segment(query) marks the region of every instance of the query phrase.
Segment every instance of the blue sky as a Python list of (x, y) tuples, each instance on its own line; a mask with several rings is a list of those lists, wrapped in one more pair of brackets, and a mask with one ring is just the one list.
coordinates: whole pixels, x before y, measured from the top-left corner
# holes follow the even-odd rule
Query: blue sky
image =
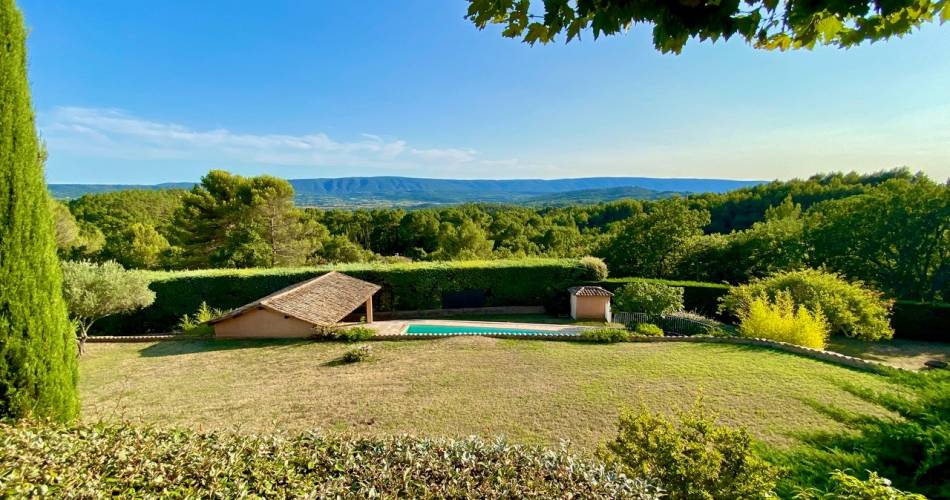
[(758, 51), (736, 41), (716, 44), (689, 43), (681, 55), (660, 55), (651, 46), (648, 27), (638, 27), (625, 36), (533, 47), (501, 37), (494, 28), (480, 32), (463, 18), (467, 4), (462, 0), (420, 0), (366, 2), (290, 1), (251, 2), (20, 0), (30, 31), (30, 74), (39, 128), (49, 150), (47, 173), (49, 182), (140, 183), (195, 180), (212, 167), (245, 174), (267, 173), (293, 178), (381, 175), (457, 178), (551, 178), (601, 175), (773, 179), (837, 170), (872, 171), (904, 165), (944, 181), (950, 174), (950, 26), (928, 25), (911, 36), (844, 51), (830, 48), (784, 53)]

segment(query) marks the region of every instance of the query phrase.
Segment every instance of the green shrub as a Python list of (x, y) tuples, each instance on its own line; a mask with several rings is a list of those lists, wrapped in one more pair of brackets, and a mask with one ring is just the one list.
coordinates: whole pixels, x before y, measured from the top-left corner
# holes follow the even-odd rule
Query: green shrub
[(606, 327), (604, 328), (595, 328), (585, 329), (580, 335), (580, 339), (590, 342), (605, 343), (612, 343), (629, 341), (630, 335), (628, 331), (622, 328), (612, 328)]
[(828, 325), (821, 311), (810, 312), (804, 305), (795, 306), (788, 292), (779, 291), (772, 302), (764, 296), (756, 298), (740, 313), (739, 333), (743, 337), (760, 338), (789, 343), (816, 349), (824, 349), (828, 335)]
[(442, 308), (443, 295), (455, 292), (475, 290), (484, 293), (485, 306), (542, 305), (553, 291), (565, 296), (567, 287), (592, 281), (594, 276), (590, 268), (582, 265), (578, 259), (524, 259), (519, 260), (432, 262), (389, 264), (349, 264), (304, 268), (253, 269), (226, 269), (167, 272), (152, 271), (146, 273), (151, 280), (150, 287), (157, 293), (154, 305), (135, 313), (107, 318), (96, 325), (97, 333), (126, 334), (131, 331), (167, 331), (177, 323), (181, 315), (195, 310), (203, 300), (212, 300), (216, 306), (232, 309), (251, 302), (282, 288), (333, 270), (380, 285), (382, 289), (373, 300), (379, 311), (434, 309)]
[(75, 384), (78, 378), (74, 324), (70, 322), (62, 293), (62, 273), (59, 265), (48, 192), (44, 181), (43, 164), (44, 152), (37, 138), (27, 72), (26, 31), (21, 14), (14, 0), (0, 0), (0, 418), (36, 417), (68, 420), (80, 413)]
[(893, 482), (894, 487), (934, 498), (950, 498), (950, 370), (935, 370), (926, 372), (891, 372), (886, 379), (895, 390), (880, 392), (858, 386), (845, 386), (846, 390), (863, 401), (877, 406), (879, 411), (872, 414), (842, 409), (833, 405), (818, 407), (826, 416), (843, 424), (840, 432), (818, 432), (800, 437), (802, 445), (769, 459), (786, 467), (789, 473), (780, 492), (790, 494), (800, 487), (814, 487), (822, 491), (836, 488), (829, 475), (840, 468), (855, 471), (874, 471)]
[(623, 498), (656, 499), (661, 496), (642, 480), (632, 479), (599, 462), (557, 450), (511, 445), (500, 441), (423, 439), (411, 437), (337, 437), (311, 433), (295, 435), (250, 435), (238, 433), (199, 433), (188, 430), (165, 430), (127, 425), (60, 427), (0, 424), (0, 498), (107, 498), (115, 496), (138, 498), (365, 498), (563, 498), (568, 491), (578, 498)]
[(371, 328), (363, 326), (354, 326), (356, 327), (341, 328), (333, 332), (332, 337), (335, 339), (347, 342), (356, 342), (369, 340), (375, 336), (376, 331)]
[(863, 480), (839, 470), (831, 473), (828, 489), (822, 490), (815, 488), (800, 489), (795, 496), (796, 500), (927, 500), (924, 496), (918, 494), (905, 492), (893, 487), (890, 480), (880, 477), (876, 472), (870, 472), (868, 480)]
[(341, 358), (344, 363), (355, 363), (369, 360), (372, 356), (372, 351), (371, 347), (367, 345), (363, 345), (346, 351)]
[(882, 298), (881, 294), (866, 287), (860, 282), (849, 282), (837, 274), (816, 270), (807, 270), (779, 273), (766, 278), (754, 280), (747, 284), (732, 288), (722, 301), (721, 310), (740, 316), (755, 298), (765, 294), (773, 300), (780, 291), (788, 292), (796, 305), (802, 305), (812, 311), (820, 310), (825, 316), (832, 332), (866, 340), (890, 339), (893, 335), (889, 322), (892, 303)]
[(683, 310), (684, 304), (684, 292), (682, 288), (643, 281), (635, 281), (625, 285), (616, 292), (613, 299), (616, 309), (620, 311), (640, 313), (645, 313), (651, 315), (663, 315)]
[(664, 332), (662, 328), (654, 324), (648, 323), (641, 323), (636, 325), (635, 332), (637, 335), (648, 336), (663, 336)]
[(636, 412), (628, 409), (620, 413), (618, 435), (601, 449), (600, 454), (609, 464), (619, 464), (633, 477), (645, 477), (658, 482), (671, 499), (735, 499), (770, 498), (778, 476), (776, 469), (757, 457), (752, 450), (752, 439), (746, 431), (717, 425), (714, 417), (707, 415), (701, 405), (697, 404), (691, 410), (678, 412), (677, 422), (649, 412), (644, 406)]
[[(893, 306), (890, 324), (896, 338), (950, 342), (950, 303), (926, 303), (901, 300), (897, 300)], [(587, 284), (601, 286), (614, 292), (627, 283), (638, 281), (666, 284), (684, 289), (684, 310), (693, 311), (717, 320), (730, 322), (736, 319), (734, 314), (722, 307), (722, 299), (730, 290), (729, 285), (703, 282), (662, 280), (639, 278), (611, 278), (607, 280)]]
[(721, 335), (723, 332), (723, 326), (720, 322), (697, 313), (684, 311), (679, 311), (664, 316), (658, 320), (665, 330), (671, 331), (681, 335), (691, 336), (698, 335)]
[(214, 327), (208, 323), (211, 320), (223, 315), (227, 312), (219, 309), (210, 308), (206, 302), (202, 301), (193, 317), (185, 313), (178, 322), (178, 330), (184, 334), (189, 335), (203, 337), (209, 337), (214, 335)]
[(590, 256), (584, 256), (579, 261), (579, 265), (587, 269), (588, 272), (592, 279), (598, 281), (606, 279), (608, 276), (608, 267), (601, 258)]

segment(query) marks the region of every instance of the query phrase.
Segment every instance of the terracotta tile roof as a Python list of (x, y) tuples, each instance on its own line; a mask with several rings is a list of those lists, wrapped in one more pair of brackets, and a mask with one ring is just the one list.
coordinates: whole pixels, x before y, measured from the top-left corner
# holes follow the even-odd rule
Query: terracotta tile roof
[(597, 286), (581, 286), (579, 287), (574, 287), (567, 289), (571, 294), (577, 296), (605, 296), (609, 297), (615, 295), (607, 290), (601, 287)]
[(237, 308), (210, 322), (215, 323), (234, 317), (254, 308), (263, 307), (301, 320), (316, 325), (330, 325), (338, 322), (363, 304), (375, 293), (380, 290), (380, 286), (333, 271), (312, 279), (292, 285), (253, 302)]

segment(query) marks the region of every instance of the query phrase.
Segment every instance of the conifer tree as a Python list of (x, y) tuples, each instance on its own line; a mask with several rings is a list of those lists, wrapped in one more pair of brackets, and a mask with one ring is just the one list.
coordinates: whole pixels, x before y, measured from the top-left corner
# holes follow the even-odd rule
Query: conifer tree
[(13, 0), (0, 0), (0, 418), (50, 418), (62, 421), (74, 417), (78, 413), (76, 348), (62, 293), (62, 274), (57, 258), (52, 219), (43, 172), (42, 150), (38, 142), (29, 90), (23, 18)]

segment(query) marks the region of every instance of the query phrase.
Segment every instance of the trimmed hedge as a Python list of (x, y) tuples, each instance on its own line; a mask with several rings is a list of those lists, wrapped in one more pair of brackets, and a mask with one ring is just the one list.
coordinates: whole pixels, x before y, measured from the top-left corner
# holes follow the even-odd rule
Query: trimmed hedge
[(588, 498), (660, 499), (657, 489), (640, 480), (631, 478), (595, 460), (574, 456), (564, 450), (550, 450), (471, 438), (458, 441), (409, 437), (354, 438), (307, 433), (294, 436), (202, 433), (183, 430), (165, 430), (127, 425), (56, 427), (22, 424), (13, 426), (0, 423), (0, 498), (109, 498), (114, 496), (136, 498)]
[[(950, 303), (927, 303), (899, 300), (894, 303), (891, 320), (891, 325), (895, 332), (895, 338), (915, 340), (950, 342)], [(718, 312), (719, 298), (727, 294), (730, 286), (724, 284), (688, 281), (683, 281), (637, 278), (613, 278), (588, 284), (601, 286), (614, 292), (628, 282), (644, 281), (682, 287), (684, 291), (684, 304), (687, 311), (697, 312), (705, 316), (731, 323), (736, 319)]]
[(931, 341), (950, 342), (950, 303), (934, 304), (900, 300), (895, 302), (892, 313), (891, 324), (897, 338)]
[(565, 293), (568, 287), (597, 279), (596, 271), (580, 259), (524, 259), (516, 260), (405, 263), (401, 264), (353, 264), (304, 268), (252, 269), (226, 269), (168, 272), (146, 272), (151, 280), (150, 288), (157, 293), (154, 305), (134, 313), (107, 318), (97, 323), (94, 333), (104, 335), (126, 335), (171, 331), (183, 314), (194, 312), (204, 300), (213, 308), (230, 309), (246, 304), (287, 286), (333, 270), (380, 285), (382, 289), (373, 301), (378, 311), (438, 309), (442, 307), (444, 295), (466, 291), (484, 295), (484, 306), (532, 306), (545, 304), (553, 294)]

